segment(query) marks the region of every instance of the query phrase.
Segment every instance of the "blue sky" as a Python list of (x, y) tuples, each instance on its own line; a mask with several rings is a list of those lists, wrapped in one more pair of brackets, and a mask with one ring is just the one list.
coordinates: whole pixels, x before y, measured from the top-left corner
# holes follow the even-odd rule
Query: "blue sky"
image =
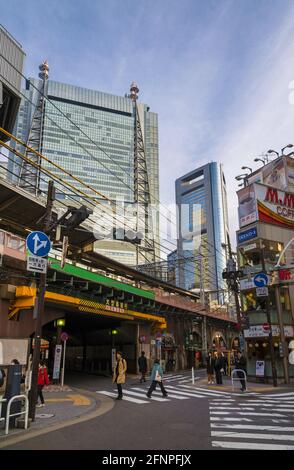
[(279, 149), (290, 142), (294, 143), (294, 105), (289, 97), (294, 85), (294, 1), (282, 0), (93, 0), (9, 0), (0, 0), (0, 21), (23, 46), (26, 53), (25, 75), (35, 76), (41, 60), (48, 58), (51, 79), (122, 95), (127, 92), (131, 81), (135, 79), (140, 89), (140, 99), (159, 115), (160, 161), (160, 177), (161, 197), (164, 203), (174, 202), (174, 182), (176, 178), (198, 166), (213, 160), (223, 162), (228, 185), (231, 234), (237, 229), (237, 206), (235, 177), (243, 164), (256, 167), (252, 160), (270, 148)]

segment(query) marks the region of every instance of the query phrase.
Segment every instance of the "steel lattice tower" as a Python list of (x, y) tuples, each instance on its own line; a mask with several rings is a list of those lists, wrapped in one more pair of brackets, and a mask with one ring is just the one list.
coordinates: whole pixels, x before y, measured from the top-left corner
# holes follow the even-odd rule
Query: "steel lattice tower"
[[(40, 80), (39, 84), (39, 88), (36, 105), (26, 143), (27, 146), (40, 153), (42, 152), (42, 142), (45, 105), (45, 98), (47, 94), (47, 83), (49, 75), (49, 69), (48, 62), (46, 59), (39, 67), (40, 71), (39, 76)], [(23, 159), (22, 162), (19, 178), (18, 185), (28, 191), (37, 195), (39, 191), (40, 181), (40, 174), (41, 158), (33, 152), (25, 148), (25, 156), (40, 166), (38, 168)]]
[(155, 255), (154, 238), (152, 218), (151, 207), (151, 198), (149, 182), (145, 148), (143, 135), (137, 103), (139, 89), (133, 81), (130, 88), (130, 97), (133, 103), (134, 125), (134, 201), (136, 206), (136, 231), (141, 232), (144, 236), (140, 246), (136, 245), (136, 267), (139, 263), (139, 252), (144, 259), (149, 263), (155, 263)]

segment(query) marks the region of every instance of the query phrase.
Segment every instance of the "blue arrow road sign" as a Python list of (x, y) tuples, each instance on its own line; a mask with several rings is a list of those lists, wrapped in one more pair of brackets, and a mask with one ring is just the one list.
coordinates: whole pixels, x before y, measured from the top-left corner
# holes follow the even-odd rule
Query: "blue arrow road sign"
[(255, 274), (253, 281), (256, 287), (264, 287), (268, 285), (269, 281), (269, 280), (268, 276), (264, 273), (260, 273), (256, 275)]
[(47, 256), (51, 248), (51, 242), (49, 238), (45, 233), (38, 231), (34, 231), (29, 234), (26, 240), (26, 244), (27, 248), (30, 252), (32, 254), (36, 256), (43, 257)]

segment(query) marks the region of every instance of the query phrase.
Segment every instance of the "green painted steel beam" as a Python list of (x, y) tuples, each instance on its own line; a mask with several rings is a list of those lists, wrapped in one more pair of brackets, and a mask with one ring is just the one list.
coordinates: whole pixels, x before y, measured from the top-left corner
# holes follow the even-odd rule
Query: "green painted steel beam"
[(126, 284), (111, 278), (109, 278), (100, 274), (92, 272), (77, 266), (69, 264), (65, 264), (64, 268), (61, 268), (60, 262), (53, 258), (49, 258), (50, 268), (56, 271), (62, 272), (71, 276), (77, 277), (85, 280), (112, 288), (146, 298), (154, 300), (155, 298), (155, 293), (147, 290), (138, 288), (128, 284)]

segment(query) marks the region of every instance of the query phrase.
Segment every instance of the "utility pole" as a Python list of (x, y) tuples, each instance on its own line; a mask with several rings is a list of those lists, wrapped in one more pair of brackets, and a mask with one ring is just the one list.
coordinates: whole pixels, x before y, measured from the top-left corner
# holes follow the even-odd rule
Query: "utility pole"
[[(269, 297), (267, 295), (266, 300), (266, 309), (267, 321), (269, 325), (269, 342), (270, 348), (271, 362), (272, 368), (273, 384), (276, 388), (277, 386), (277, 373), (275, 360), (274, 351), (273, 339), (272, 328), (272, 324), (271, 320), (270, 311)], [(266, 274), (265, 260), (264, 255), (264, 246), (261, 240), (260, 242), (261, 244), (260, 249), (262, 268), (263, 272)]]
[[(38, 290), (37, 307), (37, 313), (35, 334), (34, 339), (35, 339), (32, 363), (32, 379), (29, 397), (29, 416), (34, 422), (37, 400), (37, 385), (40, 355), (42, 332), (42, 322), (44, 311), (44, 304), (46, 288), (47, 273), (40, 273), (40, 278)], [(55, 197), (54, 183), (50, 180), (48, 184), (48, 188), (46, 209), (44, 221), (44, 232), (49, 234), (51, 222), (54, 197)]]
[(283, 358), (283, 364), (284, 380), (285, 384), (289, 384), (289, 374), (288, 365), (287, 350), (287, 346), (284, 329), (283, 316), (281, 301), (281, 290), (280, 285), (276, 285), (275, 288), (276, 303), (279, 323), (280, 333), (280, 339), (282, 344)]

